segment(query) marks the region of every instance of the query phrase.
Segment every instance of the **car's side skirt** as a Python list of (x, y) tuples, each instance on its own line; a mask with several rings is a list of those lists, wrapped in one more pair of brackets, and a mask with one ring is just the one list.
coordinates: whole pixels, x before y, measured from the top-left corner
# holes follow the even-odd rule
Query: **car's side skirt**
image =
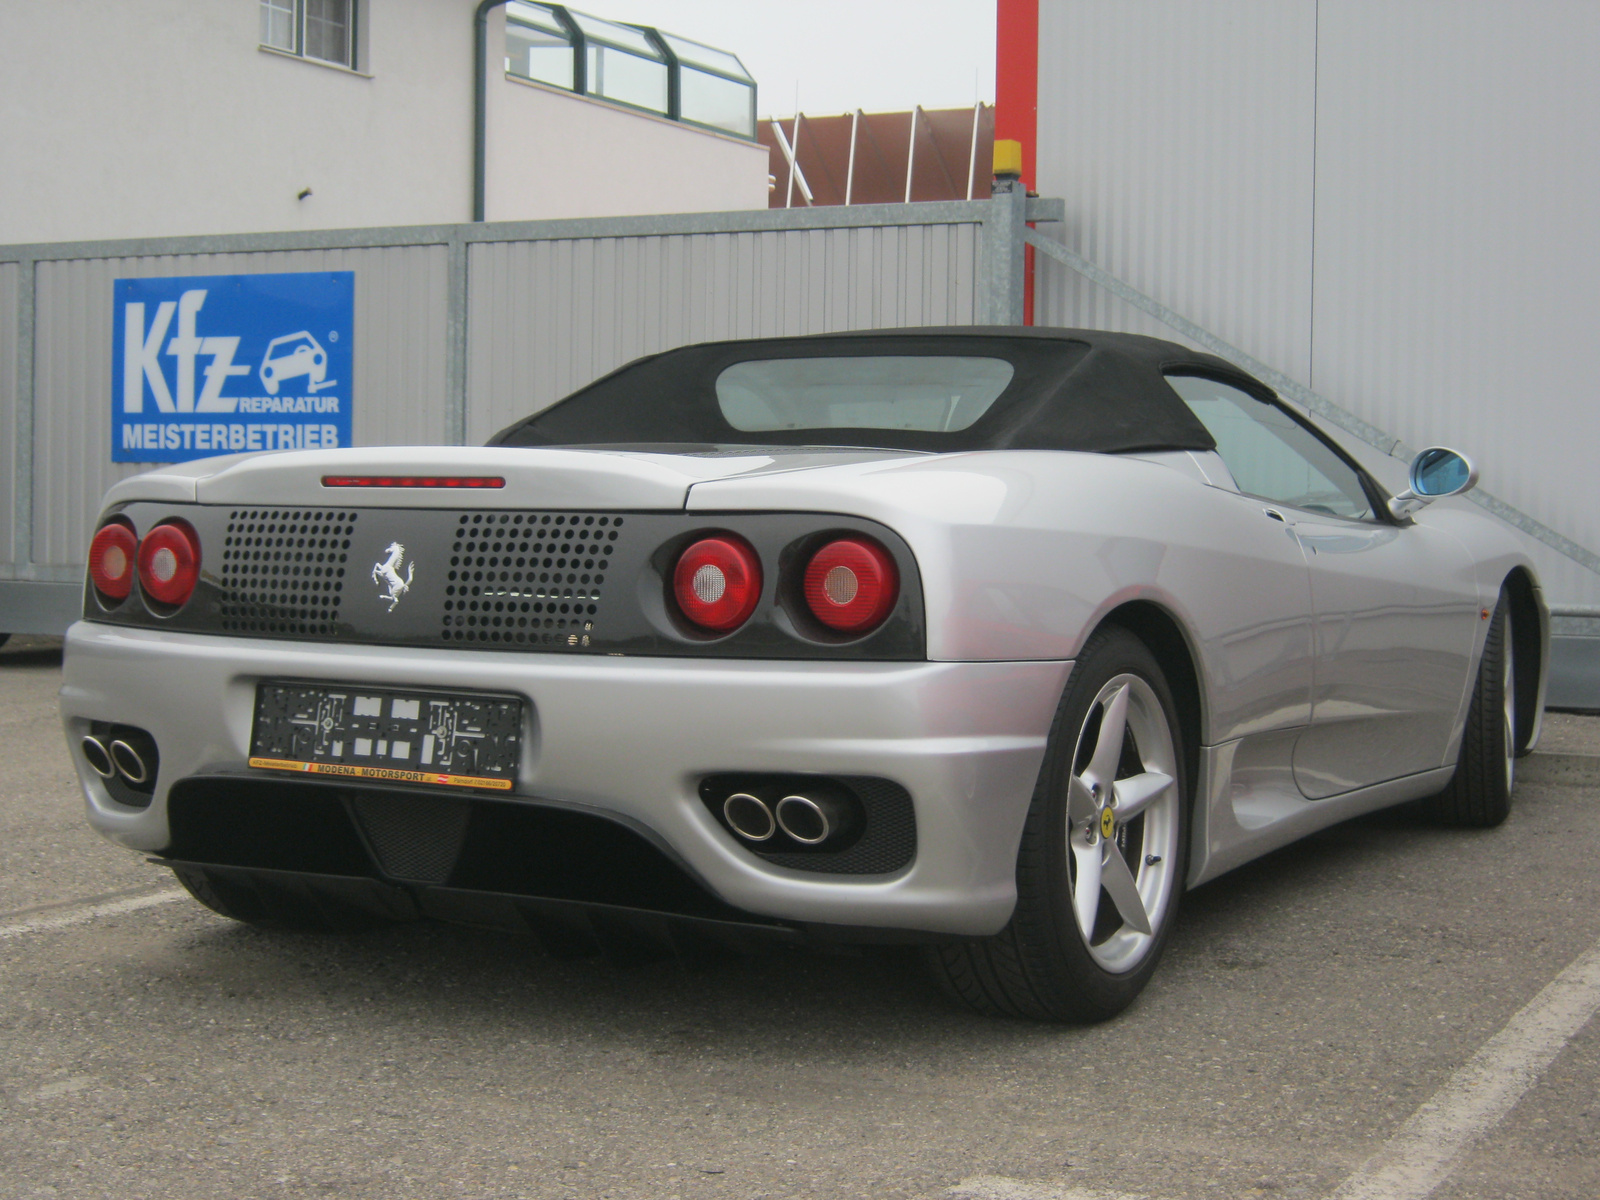
[(1277, 780), (1268, 772), (1255, 772), (1255, 781), (1245, 777), (1253, 772), (1236, 772), (1236, 753), (1242, 743), (1235, 741), (1201, 748), (1187, 886), (1195, 887), (1312, 833), (1351, 818), (1437, 793), (1450, 781), (1455, 766), (1429, 770), (1314, 801), (1302, 797), (1287, 768)]

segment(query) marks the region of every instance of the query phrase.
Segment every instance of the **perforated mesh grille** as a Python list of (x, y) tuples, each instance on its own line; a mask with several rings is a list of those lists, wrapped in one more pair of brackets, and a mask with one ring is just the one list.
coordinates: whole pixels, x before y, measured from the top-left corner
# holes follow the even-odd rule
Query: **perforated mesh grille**
[(393, 878), (421, 882), (444, 883), (461, 851), (471, 809), (467, 801), (422, 796), (358, 794), (351, 799), (365, 834), (385, 873)]
[(441, 637), (450, 642), (503, 642), (511, 644), (589, 646), (609, 560), (625, 518), (613, 515), (516, 513), (461, 513), (452, 546)]
[(260, 508), (230, 511), (221, 564), (222, 601), (220, 607), (223, 628), (228, 631), (330, 636), (339, 613), (347, 556), (358, 513), (323, 509)]

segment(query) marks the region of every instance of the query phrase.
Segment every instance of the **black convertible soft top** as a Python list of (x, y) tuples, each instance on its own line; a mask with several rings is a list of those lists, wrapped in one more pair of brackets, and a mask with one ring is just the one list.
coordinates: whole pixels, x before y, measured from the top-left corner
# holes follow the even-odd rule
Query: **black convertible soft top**
[[(1164, 372), (1202, 374), (1233, 383), (1266, 400), (1272, 392), (1222, 359), (1158, 339), (1129, 334), (1085, 330), (1008, 327), (946, 327), (845, 333), (694, 344), (639, 359), (493, 436), (489, 445), (666, 448), (688, 451), (743, 445), (863, 446), (920, 451), (1043, 449), (1107, 452), (1215, 449), (1214, 439), (1163, 378)], [(789, 429), (742, 432), (725, 420), (714, 389), (718, 375), (732, 364), (756, 360), (884, 355), (947, 355), (1000, 358), (1013, 365), (1013, 378), (992, 405), (969, 428), (947, 431), (868, 428)]]

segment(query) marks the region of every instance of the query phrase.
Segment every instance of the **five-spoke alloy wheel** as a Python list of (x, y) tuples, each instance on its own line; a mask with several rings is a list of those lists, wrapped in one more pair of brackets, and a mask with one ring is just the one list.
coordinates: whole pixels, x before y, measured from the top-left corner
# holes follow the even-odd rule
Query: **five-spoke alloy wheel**
[(1154, 945), (1154, 928), (1171, 902), (1178, 867), (1179, 805), (1174, 737), (1167, 716), (1151, 684), (1137, 674), (1124, 673), (1106, 682), (1091, 704), (1079, 734), (1067, 786), (1069, 870), (1073, 915), (1091, 958), (1106, 971), (1123, 972), (1137, 967)]
[(989, 1013), (1059, 1020), (1100, 1020), (1115, 1015), (1133, 1001), (1153, 973), (1179, 906), (1187, 854), (1189, 792), (1182, 729), (1165, 675), (1146, 645), (1126, 629), (1107, 625), (1087, 640), (1071, 675), (1052, 730), (1041, 775), (1022, 834), (1017, 871), (1018, 902), (1009, 925), (993, 937), (940, 947), (931, 954), (935, 970), (946, 990), (971, 1007)]

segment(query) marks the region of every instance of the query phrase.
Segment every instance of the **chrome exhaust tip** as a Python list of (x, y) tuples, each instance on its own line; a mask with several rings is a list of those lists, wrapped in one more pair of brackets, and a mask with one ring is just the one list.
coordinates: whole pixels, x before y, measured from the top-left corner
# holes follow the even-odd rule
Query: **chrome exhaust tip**
[(92, 735), (85, 735), (80, 744), (83, 755), (93, 770), (103, 778), (110, 779), (116, 774), (116, 768), (107, 747), (99, 738)]
[(817, 845), (827, 840), (837, 829), (837, 814), (829, 812), (834, 806), (826, 800), (819, 800), (803, 794), (791, 794), (780, 799), (776, 807), (776, 823), (789, 838), (804, 845)]
[(149, 769), (140, 751), (127, 740), (117, 739), (112, 742), (109, 749), (110, 758), (116, 769), (130, 784), (139, 785), (146, 783), (150, 777)]
[(763, 842), (769, 840), (777, 830), (777, 824), (772, 811), (764, 800), (748, 792), (735, 792), (727, 797), (723, 804), (723, 815), (729, 826), (738, 836), (749, 842)]

